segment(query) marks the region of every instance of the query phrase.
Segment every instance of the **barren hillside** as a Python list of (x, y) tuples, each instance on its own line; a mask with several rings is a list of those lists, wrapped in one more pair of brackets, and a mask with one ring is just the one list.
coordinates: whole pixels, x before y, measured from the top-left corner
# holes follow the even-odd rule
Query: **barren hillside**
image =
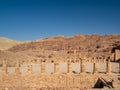
[(0, 37), (0, 50), (6, 50), (22, 42), (18, 41), (17, 41), (6, 38)]
[(44, 50), (59, 51), (63, 50), (67, 51), (76, 49), (78, 51), (82, 51), (97, 52), (108, 52), (113, 46), (114, 48), (114, 44), (120, 44), (120, 35), (110, 35), (100, 36), (96, 34), (94, 35), (76, 35), (72, 37), (62, 37), (64, 36), (55, 37), (47, 38), (34, 41), (21, 44), (15, 46), (9, 49), (9, 51), (16, 52), (30, 50), (42, 50), (40, 49)]
[[(98, 55), (107, 56), (111, 52), (112, 48), (113, 48), (120, 45), (120, 35), (109, 35), (101, 36), (97, 34), (91, 35), (84, 35), (79, 34), (72, 37), (59, 36), (55, 37), (51, 37), (28, 42), (20, 43), (16, 41), (7, 39), (5, 38), (0, 38), (0, 49), (5, 51), (0, 51), (0, 61), (5, 60), (9, 61), (10, 62), (14, 62), (19, 61), (22, 63), (31, 61), (34, 62), (39, 62), (42, 60), (51, 61), (56, 60), (60, 61), (64, 61), (70, 58), (74, 58), (74, 53), (73, 53), (76, 48), (77, 52), (77, 58), (79, 58), (81, 52), (82, 53), (87, 53), (89, 57), (96, 56), (100, 56)], [(6, 50), (7, 49), (9, 50)]]

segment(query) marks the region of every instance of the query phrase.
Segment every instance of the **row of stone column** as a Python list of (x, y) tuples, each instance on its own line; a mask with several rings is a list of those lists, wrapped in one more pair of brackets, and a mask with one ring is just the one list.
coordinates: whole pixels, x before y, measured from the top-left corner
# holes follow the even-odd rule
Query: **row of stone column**
[[(85, 63), (84, 60), (81, 60), (81, 66), (80, 64), (81, 72), (81, 73), (85, 73), (86, 71), (85, 67)], [(54, 63), (54, 73), (60, 73), (59, 67), (59, 63)], [(70, 60), (68, 63), (68, 70), (67, 68), (68, 71), (67, 72), (68, 74), (72, 74), (72, 63)], [(107, 63), (106, 67), (107, 65), (106, 69), (107, 73), (111, 73), (111, 65), (110, 61), (107, 61), (106, 65)], [(99, 64), (94, 62), (93, 65), (93, 74), (98, 73), (98, 69), (97, 66), (98, 68), (97, 64)], [(2, 73), (7, 73), (7, 66), (6, 62), (3, 62), (2, 71)], [(17, 63), (15, 68), (15, 72), (16, 74), (20, 74), (20, 65), (21, 64)], [(41, 73), (45, 73), (46, 69), (45, 71), (45, 62), (42, 62), (41, 65)], [(32, 65), (28, 65), (28, 73), (32, 73)]]

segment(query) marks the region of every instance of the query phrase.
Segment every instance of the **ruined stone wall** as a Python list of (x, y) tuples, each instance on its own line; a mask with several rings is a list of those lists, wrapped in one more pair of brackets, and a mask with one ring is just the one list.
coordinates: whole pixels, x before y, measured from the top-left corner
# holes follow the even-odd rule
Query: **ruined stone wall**
[[(59, 67), (60, 62), (54, 62), (54, 73), (50, 74), (46, 73), (45, 67), (46, 63), (47, 62), (41, 62), (41, 72), (39, 73), (33, 73), (32, 69), (32, 65), (28, 64), (27, 72), (26, 74), (22, 74), (20, 71), (20, 67), (19, 63), (17, 63), (15, 69), (15, 73), (11, 74), (7, 72), (7, 64), (4, 60), (2, 67), (2, 72), (0, 74), (0, 89), (5, 90), (46, 90), (43, 88), (52, 88), (52, 90), (56, 90), (56, 88), (60, 88), (57, 90), (65, 90), (62, 88), (66, 88), (66, 90), (69, 90), (75, 88), (86, 90), (86, 89), (90, 90), (94, 85), (96, 83), (97, 79), (101, 77), (106, 78), (118, 78), (118, 74), (113, 74), (111, 71), (111, 64), (109, 60), (106, 62), (105, 63), (107, 64), (106, 71), (105, 73), (99, 73), (97, 67), (98, 69), (97, 65), (99, 62), (96, 63), (93, 59), (93, 73), (87, 73), (85, 68), (86, 60), (85, 59), (81, 59), (80, 64), (81, 62), (81, 70), (79, 74), (76, 74), (72, 72), (72, 62), (69, 60), (67, 63), (68, 69), (66, 74), (60, 72), (59, 69), (58, 65)], [(119, 82), (117, 81), (115, 81), (114, 84), (115, 87), (117, 87), (119, 86)]]
[(43, 87), (50, 88), (48, 87), (53, 88), (60, 87), (64, 88), (68, 87), (66, 88), (89, 88), (93, 87), (95, 82), (97, 78), (94, 77), (94, 78), (87, 75), (69, 75), (71, 76), (62, 74), (61, 75), (59, 74), (60, 75), (53, 74), (55, 75), (51, 75), (43, 74), (45, 75), (39, 74), (27, 74), (22, 76), (20, 75), (21, 76), (17, 75), (1, 75), (2, 78), (0, 80), (0, 88), (10, 87), (17, 88), (41, 88)]
[(120, 58), (120, 50), (117, 50), (116, 48), (115, 53), (115, 60), (119, 60)]

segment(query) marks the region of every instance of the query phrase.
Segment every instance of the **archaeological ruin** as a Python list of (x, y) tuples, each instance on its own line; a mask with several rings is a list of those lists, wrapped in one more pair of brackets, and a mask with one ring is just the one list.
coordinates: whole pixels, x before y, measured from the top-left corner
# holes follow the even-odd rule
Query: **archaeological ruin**
[[(41, 61), (41, 63), (36, 66), (35, 65), (35, 64), (30, 63), (25, 66), (20, 65), (18, 61), (18, 64), (17, 62), (15, 67), (13, 67), (13, 70), (11, 74), (9, 70), (10, 67), (7, 66), (7, 61), (3, 60), (3, 62), (0, 73), (0, 90), (91, 90), (97, 88), (102, 88), (106, 87), (110, 89), (113, 88), (120, 88), (120, 70), (117, 71), (113, 70), (112, 61), (111, 63), (111, 58), (96, 57), (89, 59), (84, 56), (81, 56), (78, 60), (76, 57), (76, 51), (74, 51), (74, 60), (70, 59), (64, 62), (59, 62), (55, 61), (49, 62), (45, 61)], [(66, 65), (66, 72), (61, 71), (60, 67), (61, 63), (65, 63)], [(51, 64), (53, 68), (53, 71), (49, 72), (47, 72), (46, 68), (48, 64)], [(73, 67), (75, 63), (77, 63), (79, 67), (78, 69), (80, 69), (77, 71), (73, 70)], [(104, 66), (104, 70), (102, 71), (98, 68), (101, 66), (99, 66), (100, 64)], [(120, 69), (119, 63), (117, 63), (119, 68), (117, 69)], [(38, 69), (39, 70), (35, 72), (36, 69)], [(92, 70), (87, 70), (90, 68)], [(48, 68), (50, 68), (49, 66)]]

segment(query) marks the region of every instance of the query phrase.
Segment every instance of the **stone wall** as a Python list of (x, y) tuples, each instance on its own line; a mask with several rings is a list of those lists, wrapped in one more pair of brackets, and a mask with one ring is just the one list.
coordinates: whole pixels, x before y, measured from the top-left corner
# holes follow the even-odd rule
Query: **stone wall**
[[(72, 72), (72, 66), (73, 62), (70, 60), (66, 63), (68, 64), (67, 67), (68, 67), (67, 72), (66, 74), (60, 72), (59, 67), (60, 62), (54, 62), (54, 72), (51, 74), (46, 73), (46, 72), (45, 68), (47, 63), (45, 62), (41, 62), (41, 72), (39, 73), (34, 73), (31, 64), (28, 64), (27, 71), (27, 73), (23, 74), (22, 74), (20, 70), (20, 66), (19, 63), (17, 63), (15, 69), (15, 73), (10, 74), (10, 73), (7, 72), (7, 63), (4, 61), (3, 60), (2, 71), (0, 74), (0, 89), (5, 90), (47, 90), (44, 88), (51, 88), (53, 90), (70, 90), (70, 89), (74, 90), (74, 88), (78, 89), (82, 89), (84, 90), (88, 89), (89, 90), (93, 87), (96, 82), (98, 78), (102, 77), (105, 78), (109, 78), (116, 79), (120, 76), (119, 75), (115, 73), (113, 74), (111, 71), (111, 64), (110, 60), (109, 60), (105, 62), (107, 67), (106, 68), (106, 72), (104, 73), (99, 73), (98, 70), (98, 66), (99, 62), (95, 62), (93, 59), (93, 72), (91, 73), (87, 73), (85, 68), (86, 60), (85, 59), (81, 59), (79, 62), (81, 66), (80, 67), (80, 73), (78, 74), (74, 74), (76, 73)], [(118, 80), (113, 82), (115, 87), (119, 87), (119, 85)], [(57, 89), (58, 88), (60, 89)]]
[(115, 52), (115, 60), (119, 60), (120, 58), (120, 50), (118, 49), (116, 49)]

